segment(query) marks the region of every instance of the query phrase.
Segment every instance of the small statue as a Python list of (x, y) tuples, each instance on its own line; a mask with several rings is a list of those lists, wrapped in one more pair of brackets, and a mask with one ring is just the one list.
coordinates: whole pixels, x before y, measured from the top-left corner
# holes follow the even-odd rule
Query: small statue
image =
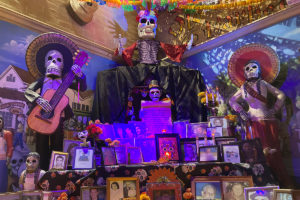
[(13, 136), (12, 132), (5, 130), (4, 129), (4, 120), (2, 116), (0, 116), (0, 178), (1, 176), (0, 185), (0, 193), (3, 193), (7, 191), (8, 177), (8, 169), (7, 167), (10, 162), (13, 152)]
[(37, 186), (38, 181), (39, 181), (46, 172), (45, 171), (40, 169), (39, 167), (40, 159), (40, 155), (36, 152), (32, 152), (30, 153), (29, 153), (26, 159), (26, 170), (24, 170), (21, 174), (19, 181), (19, 185), (21, 190), (34, 190), (38, 189)]

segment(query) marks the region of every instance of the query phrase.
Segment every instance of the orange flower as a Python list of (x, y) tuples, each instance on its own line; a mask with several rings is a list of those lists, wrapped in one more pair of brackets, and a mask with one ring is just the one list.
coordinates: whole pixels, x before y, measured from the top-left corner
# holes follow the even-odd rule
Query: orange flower
[(201, 169), (201, 174), (205, 174), (206, 172), (206, 170), (205, 169)]

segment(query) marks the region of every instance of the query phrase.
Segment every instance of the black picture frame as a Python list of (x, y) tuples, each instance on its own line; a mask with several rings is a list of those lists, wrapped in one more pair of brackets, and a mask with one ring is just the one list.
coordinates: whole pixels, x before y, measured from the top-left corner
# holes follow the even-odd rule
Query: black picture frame
[[(222, 158), (224, 162), (239, 163), (241, 163), (242, 159), (242, 155), (240, 149), (240, 145), (238, 144), (221, 144), (221, 146)], [(233, 148), (228, 148), (231, 147)]]
[(252, 164), (255, 163), (263, 163), (267, 161), (263, 152), (263, 148), (261, 142), (259, 138), (254, 138), (256, 139), (245, 140), (234, 143), (231, 144), (239, 144), (240, 146), (240, 150), (242, 155), (242, 159), (241, 162), (246, 163)]
[(102, 163), (102, 165), (106, 166), (117, 165), (117, 161), (115, 152), (115, 148), (113, 147), (101, 147)]
[[(198, 155), (197, 151), (198, 145), (196, 143), (196, 139), (194, 138), (184, 138), (180, 139), (181, 157), (181, 162), (197, 162), (198, 160)], [(192, 147), (190, 148), (188, 148), (189, 149), (193, 151), (193, 154), (189, 154), (187, 151), (187, 147), (188, 146)], [(191, 155), (191, 157), (187, 156), (190, 155)]]
[[(156, 152), (156, 156), (158, 160), (163, 156), (165, 152), (170, 151), (174, 152), (173, 154), (171, 153), (169, 161), (175, 161), (180, 162), (181, 160), (181, 156), (180, 141), (179, 134), (175, 133), (169, 133), (167, 134), (155, 134)], [(170, 145), (171, 143), (172, 147)], [(166, 147), (169, 146), (168, 148)]]
[[(220, 161), (219, 146), (215, 145), (211, 146), (205, 146), (199, 147), (199, 152), (198, 150), (199, 154), (198, 152), (199, 155), (198, 158), (198, 162), (216, 162)], [(209, 151), (211, 152), (204, 152), (203, 149), (214, 149), (214, 151), (213, 152)], [(216, 153), (215, 151), (216, 149)], [(206, 153), (206, 157), (205, 155)]]
[(142, 152), (140, 147), (129, 147), (127, 148), (128, 160), (128, 164), (141, 164), (143, 161), (143, 157)]
[[(237, 142), (237, 138), (233, 137), (217, 137), (216, 139), (215, 137), (215, 142), (217, 146), (219, 146), (220, 149), (222, 149), (222, 146), (220, 145), (225, 144), (230, 144), (235, 143)], [(222, 151), (220, 151), (220, 155), (222, 156)]]

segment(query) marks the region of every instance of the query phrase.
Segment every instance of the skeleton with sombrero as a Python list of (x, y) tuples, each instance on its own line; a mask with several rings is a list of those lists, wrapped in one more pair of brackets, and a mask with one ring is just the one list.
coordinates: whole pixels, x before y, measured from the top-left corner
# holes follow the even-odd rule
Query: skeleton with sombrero
[[(82, 72), (80, 66), (73, 64), (73, 56), (79, 49), (75, 43), (74, 43), (67, 37), (57, 33), (46, 33), (40, 35), (31, 42), (27, 49), (26, 56), (26, 63), (30, 73), (38, 80), (30, 85), (25, 92), (25, 96), (29, 102), (33, 103), (32, 109), (37, 105), (39, 105), (45, 112), (49, 112), (53, 109), (47, 100), (43, 98), (43, 96), (47, 90), (52, 89), (57, 90), (63, 82), (66, 74), (71, 70), (75, 74), (75, 78), (70, 88), (77, 89), (79, 83), (79, 89), (82, 91), (86, 90), (86, 77)], [(55, 132), (48, 136), (48, 135), (37, 134), (36, 151), (41, 155), (41, 168), (47, 171), (51, 152), (54, 150), (61, 151), (63, 144), (63, 120), (71, 118), (73, 114), (72, 110), (68, 104), (62, 113), (59, 125)], [(32, 110), (29, 111), (31, 114)]]
[[(249, 44), (238, 49), (231, 57), (228, 66), (228, 75), (233, 83), (240, 88), (230, 99), (229, 103), (234, 110), (239, 113), (242, 119), (247, 122), (247, 139), (260, 138), (269, 163), (278, 177), (280, 182), (285, 185), (289, 185), (289, 180), (282, 159), (280, 151), (280, 142), (278, 136), (278, 121), (275, 117), (275, 114), (281, 110), (285, 100), (285, 96), (283, 92), (270, 84), (271, 82), (275, 80), (280, 70), (279, 60), (275, 51), (269, 47), (259, 44)], [(270, 109), (267, 105), (267, 96), (268, 92), (276, 97), (276, 102)], [(239, 99), (243, 99), (248, 103), (249, 107), (247, 112), (238, 102)]]

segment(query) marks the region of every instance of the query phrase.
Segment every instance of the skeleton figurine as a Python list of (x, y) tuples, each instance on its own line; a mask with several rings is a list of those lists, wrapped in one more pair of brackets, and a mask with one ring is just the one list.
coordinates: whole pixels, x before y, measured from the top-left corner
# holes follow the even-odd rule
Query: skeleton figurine
[[(32, 75), (39, 80), (30, 85), (25, 92), (25, 96), (30, 103), (37, 104), (45, 111), (49, 112), (53, 109), (47, 100), (42, 97), (47, 90), (51, 89), (58, 90), (64, 79), (64, 75), (71, 70), (75, 75), (76, 80), (74, 80), (70, 88), (77, 90), (78, 86), (81, 91), (86, 90), (86, 80), (85, 76), (78, 65), (73, 65), (73, 59), (72, 57), (78, 48), (71, 40), (64, 36), (56, 33), (47, 33), (39, 36), (32, 41), (27, 50), (26, 57), (27, 66)], [(47, 135), (37, 134), (36, 143), (36, 151), (41, 155), (41, 168), (45, 170), (48, 169), (50, 157), (52, 150), (62, 151), (63, 142), (63, 121), (70, 119), (73, 115), (72, 110), (68, 104), (61, 115), (60, 124), (55, 132), (50, 137)], [(50, 144), (48, 148), (45, 144)], [(40, 89), (40, 93), (36, 92)]]
[(193, 34), (191, 35), (191, 39), (187, 45), (172, 45), (161, 42), (154, 40), (156, 35), (157, 25), (157, 18), (155, 12), (147, 10), (141, 10), (136, 18), (138, 22), (138, 35), (140, 39), (129, 47), (123, 50), (119, 47), (115, 53), (118, 54), (122, 51), (122, 55), (124, 60), (126, 61), (129, 66), (133, 66), (132, 60), (132, 56), (135, 49), (138, 49), (140, 58), (139, 62), (145, 64), (158, 64), (157, 55), (159, 48), (162, 48), (170, 59), (176, 62), (180, 62), (183, 54), (186, 48), (189, 49), (191, 48), (193, 40)]
[(156, 102), (160, 100), (161, 93), (160, 88), (158, 84), (157, 80), (152, 80), (149, 85), (149, 97), (150, 97), (152, 101)]
[[(280, 151), (280, 142), (278, 136), (278, 122), (275, 117), (275, 113), (279, 111), (283, 105), (285, 98), (284, 93), (270, 84), (276, 77), (279, 71), (279, 61), (275, 52), (269, 47), (258, 44), (250, 44), (241, 48), (234, 53), (229, 62), (228, 71), (229, 76), (236, 85), (241, 86), (239, 90), (231, 97), (229, 103), (234, 110), (239, 113), (241, 117), (247, 124), (247, 138), (259, 138), (267, 155), (268, 162), (280, 180), (284, 185), (289, 185), (289, 179), (283, 163)], [(270, 110), (267, 106), (267, 94), (269, 93), (276, 97), (277, 100)], [(249, 106), (249, 110), (247, 112), (238, 102), (239, 98), (247, 102)], [(250, 60), (245, 61), (245, 57)]]
[(7, 166), (9, 163), (12, 156), (13, 150), (13, 137), (12, 132), (5, 130), (4, 129), (4, 120), (2, 116), (0, 116), (0, 178), (1, 176), (0, 185), (0, 193), (3, 193), (7, 191), (8, 177), (8, 170)]
[(87, 143), (88, 132), (89, 131), (85, 130), (81, 132), (79, 132), (78, 131), (77, 136), (83, 143), (80, 144), (81, 147), (88, 147), (90, 146), (90, 142), (88, 141)]
[(43, 170), (39, 169), (40, 155), (36, 152), (33, 152), (29, 153), (26, 159), (26, 170), (24, 170), (21, 174), (19, 181), (19, 186), (21, 190), (33, 190), (37, 189), (37, 184), (38, 182), (46, 172)]

